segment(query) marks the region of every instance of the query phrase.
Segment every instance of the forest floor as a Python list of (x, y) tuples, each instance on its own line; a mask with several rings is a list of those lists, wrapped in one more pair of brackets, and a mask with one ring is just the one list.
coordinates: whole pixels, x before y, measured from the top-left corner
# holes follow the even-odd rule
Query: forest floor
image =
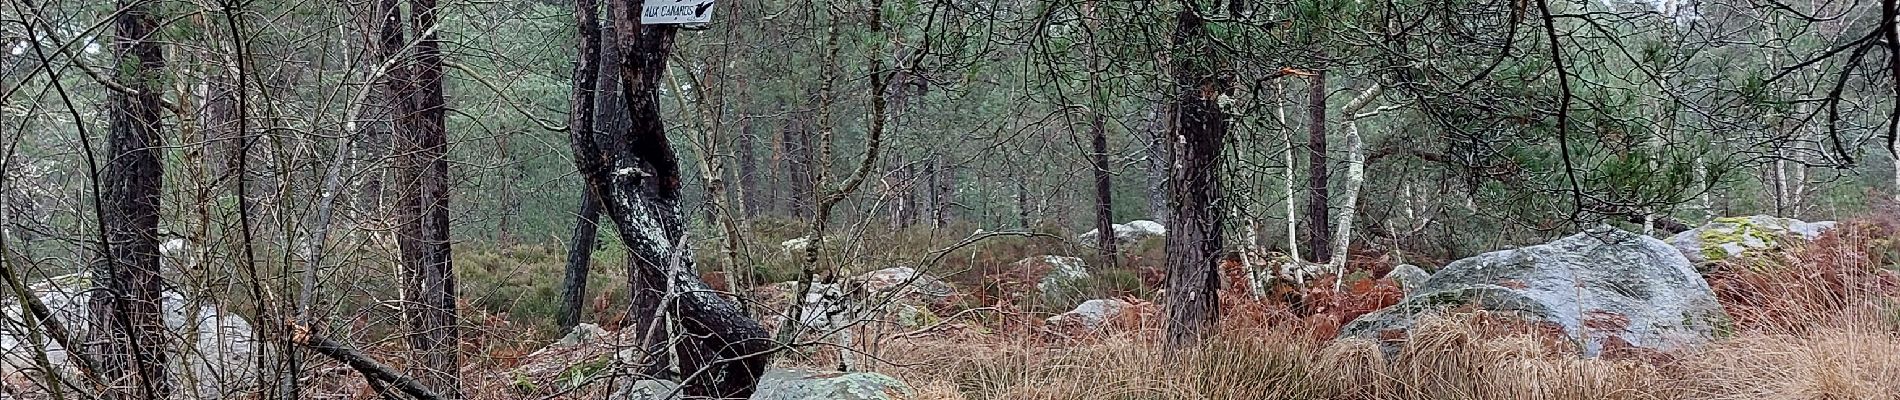
[[(1118, 296), (1137, 305), (1100, 331), (1081, 332), (1056, 328), (1044, 322), (1054, 305), (1017, 304), (984, 295), (1007, 287), (970, 290), (977, 312), (963, 313), (922, 329), (862, 328), (856, 332), (859, 369), (896, 376), (914, 388), (912, 399), (1049, 399), (1900, 399), (1900, 232), (1900, 220), (1870, 217), (1847, 221), (1820, 240), (1717, 266), (1706, 276), (1735, 324), (1710, 344), (1677, 352), (1632, 352), (1589, 358), (1579, 356), (1574, 342), (1482, 312), (1421, 321), (1396, 353), (1386, 353), (1374, 341), (1335, 338), (1343, 323), (1399, 300), (1396, 282), (1352, 277), (1337, 293), (1324, 281), (1311, 285), (1301, 314), (1274, 296), (1256, 299), (1239, 285), (1222, 289), (1223, 317), (1217, 333), (1200, 347), (1171, 353), (1160, 346), (1160, 307), (1131, 294), (1125, 286), (1148, 287), (1154, 283), (1140, 260), (1160, 255), (1153, 247), (1132, 250), (1129, 274), (1099, 286), (1093, 295)], [(618, 332), (592, 345), (553, 346), (531, 334), (489, 329), (491, 336), (511, 338), (488, 345), (465, 372), (469, 398), (606, 398), (613, 375), (604, 360), (626, 339)], [(1040, 252), (1032, 241), (1008, 245), (988, 258), (961, 261), (973, 278), (951, 279), (966, 287), (972, 279), (1010, 280), (1006, 272), (973, 267)], [(781, 355), (778, 365), (823, 368), (838, 366), (839, 352), (820, 347)], [(1355, 261), (1355, 268), (1371, 271), (1392, 268), (1373, 257)], [(351, 384), (339, 377), (339, 392), (352, 392)]]

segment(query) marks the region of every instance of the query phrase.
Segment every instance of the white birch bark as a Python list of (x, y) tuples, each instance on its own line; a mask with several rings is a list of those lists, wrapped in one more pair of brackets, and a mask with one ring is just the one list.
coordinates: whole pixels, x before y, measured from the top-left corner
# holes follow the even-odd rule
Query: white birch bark
[(1333, 242), (1333, 256), (1329, 261), (1328, 268), (1335, 272), (1334, 290), (1338, 290), (1342, 287), (1349, 247), (1353, 222), (1356, 215), (1356, 205), (1359, 192), (1365, 179), (1364, 168), (1365, 158), (1363, 142), (1356, 123), (1359, 118), (1368, 117), (1377, 113), (1358, 114), (1358, 111), (1376, 99), (1383, 92), (1383, 84), (1375, 83), (1345, 106), (1342, 111), (1347, 149), (1348, 166), (1344, 196), (1336, 218)]

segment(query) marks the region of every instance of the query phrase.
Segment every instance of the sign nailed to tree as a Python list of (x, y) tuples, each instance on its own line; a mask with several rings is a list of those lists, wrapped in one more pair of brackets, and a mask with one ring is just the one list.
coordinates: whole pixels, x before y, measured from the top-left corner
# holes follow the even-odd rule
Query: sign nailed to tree
[(711, 22), (711, 17), (714, 6), (714, 0), (644, 0), (642, 9), (641, 24), (699, 24)]

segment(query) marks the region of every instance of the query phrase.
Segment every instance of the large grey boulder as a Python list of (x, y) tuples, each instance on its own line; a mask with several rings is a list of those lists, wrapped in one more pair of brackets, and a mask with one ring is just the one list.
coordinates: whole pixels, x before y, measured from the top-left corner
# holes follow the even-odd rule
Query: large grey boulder
[(679, 389), (680, 385), (671, 381), (647, 379), (642, 379), (620, 385), (615, 391), (611, 398), (629, 400), (675, 400), (682, 399), (684, 395)]
[[(190, 300), (179, 292), (168, 290), (161, 294), (164, 324), (172, 335), (168, 343), (170, 370), (175, 381), (173, 399), (219, 399), (239, 397), (255, 380), (254, 350), (251, 325), (243, 318), (231, 313), (216, 303)], [(89, 316), (91, 280), (84, 272), (56, 277), (31, 285), (29, 289), (53, 314), (56, 319), (75, 335), (84, 335), (92, 329)], [(35, 371), (34, 352), (43, 348), (49, 360), (66, 377), (76, 377), (76, 367), (63, 347), (46, 337), (34, 344), (25, 328), (10, 324), (0, 331), (0, 377), (16, 376), (27, 371)], [(6, 321), (26, 321), (16, 299), (8, 298), (2, 306)]]
[[(870, 320), (895, 322), (902, 326), (911, 327), (921, 326), (935, 321), (936, 316), (931, 312), (931, 307), (942, 307), (951, 303), (957, 294), (956, 288), (942, 279), (907, 266), (899, 266), (868, 272), (834, 284), (813, 283), (803, 298), (785, 307), (799, 307), (800, 324), (813, 331), (827, 331)], [(789, 299), (796, 290), (796, 282), (786, 282), (777, 285), (770, 295)]]
[[(864, 372), (843, 372), (772, 368), (762, 375), (754, 393), (750, 398), (754, 400), (894, 400), (906, 398), (911, 394), (911, 388), (897, 379), (883, 374)], [(623, 400), (672, 400), (682, 398), (678, 392), (678, 384), (669, 381), (655, 380), (637, 380), (616, 389), (612, 398)]]
[[(1115, 224), (1111, 225), (1118, 243), (1132, 243), (1150, 238), (1165, 237), (1167, 233), (1166, 228), (1158, 222), (1146, 220), (1135, 220), (1124, 224)], [(1100, 229), (1096, 229), (1082, 234), (1077, 237), (1078, 242), (1085, 246), (1093, 246), (1099, 242)]]
[(948, 301), (957, 294), (956, 289), (947, 282), (940, 278), (907, 266), (897, 266), (869, 272), (856, 277), (851, 281), (867, 293), (888, 298), (897, 298), (929, 304), (941, 304)]
[(1771, 249), (1795, 241), (1807, 241), (1816, 239), (1823, 233), (1835, 227), (1835, 221), (1806, 222), (1795, 219), (1756, 215), (1754, 216), (1719, 218), (1699, 227), (1673, 235), (1664, 241), (1680, 250), (1693, 263), (1699, 265), (1747, 255), (1754, 252)]
[(904, 398), (912, 392), (905, 383), (887, 375), (865, 372), (846, 373), (798, 369), (771, 369), (762, 376), (752, 400), (892, 400)]
[(1609, 346), (1668, 350), (1702, 343), (1727, 326), (1729, 320), (1704, 279), (1679, 251), (1657, 239), (1612, 228), (1598, 228), (1541, 245), (1487, 253), (1450, 263), (1396, 305), (1355, 319), (1342, 330), (1341, 336), (1376, 340), (1402, 338), (1419, 316), (1466, 306), (1512, 314), (1529, 322), (1554, 324), (1583, 344), (1582, 352), (1593, 357)]
[(1432, 274), (1415, 265), (1409, 264), (1401, 264), (1396, 267), (1385, 275), (1385, 279), (1390, 279), (1398, 283), (1405, 294), (1415, 293), (1419, 287), (1431, 278)]
[(1053, 326), (1084, 331), (1092, 331), (1100, 329), (1133, 307), (1132, 303), (1117, 299), (1092, 299), (1081, 303), (1073, 310), (1050, 317), (1045, 322)]
[(1039, 275), (1036, 286), (1038, 292), (1046, 295), (1053, 294), (1062, 294), (1078, 290), (1078, 286), (1091, 275), (1084, 260), (1078, 257), (1047, 255), (1026, 258), (1015, 263), (1014, 268), (1024, 271), (1028, 271)]

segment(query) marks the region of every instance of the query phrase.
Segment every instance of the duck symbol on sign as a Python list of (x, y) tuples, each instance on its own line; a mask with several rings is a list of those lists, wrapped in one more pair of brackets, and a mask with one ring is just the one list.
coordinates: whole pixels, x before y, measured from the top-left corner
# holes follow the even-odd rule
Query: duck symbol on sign
[(711, 8), (714, 3), (712, 2), (707, 2), (697, 6), (694, 14), (696, 18), (704, 17), (709, 9)]

